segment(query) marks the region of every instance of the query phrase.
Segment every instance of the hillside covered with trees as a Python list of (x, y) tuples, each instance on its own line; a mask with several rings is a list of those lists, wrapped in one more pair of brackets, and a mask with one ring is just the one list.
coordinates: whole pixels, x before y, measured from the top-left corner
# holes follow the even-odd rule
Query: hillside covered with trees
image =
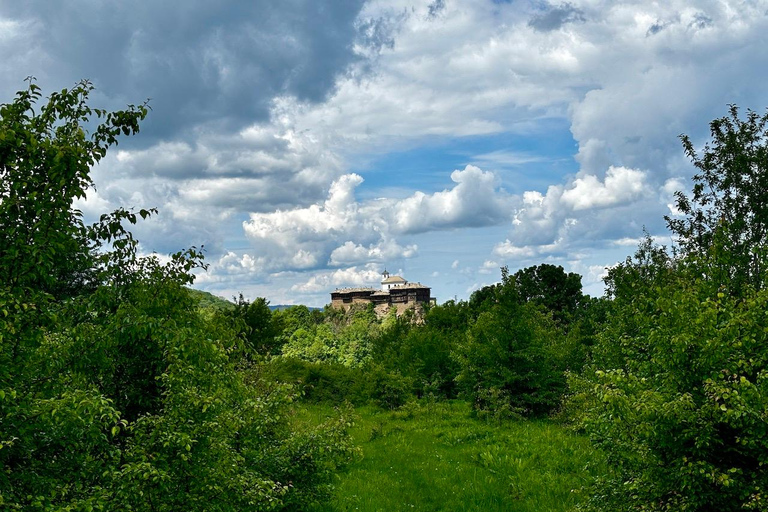
[[(141, 254), (129, 228), (156, 212), (120, 209), (87, 226), (73, 205), (92, 185), (89, 172), (121, 138), (138, 132), (146, 104), (111, 113), (88, 106), (89, 82), (50, 95), (47, 101), (32, 81), (13, 101), (0, 107), (0, 493), (0, 508), (7, 510), (344, 510), (371, 490), (363, 485), (385, 465), (407, 449), (416, 457), (432, 457), (406, 441), (439, 442), (433, 452), (488, 471), (486, 486), (495, 498), (471, 498), (465, 485), (445, 481), (446, 488), (466, 494), (431, 503), (430, 510), (535, 509), (527, 486), (539, 485), (559, 495), (535, 507), (590, 510), (707, 511), (768, 510), (768, 272), (768, 117), (735, 109), (711, 124), (712, 141), (699, 151), (683, 136), (683, 149), (697, 169), (692, 193), (677, 193), (677, 216), (666, 219), (676, 245), (668, 250), (647, 235), (635, 254), (609, 270), (604, 298), (583, 295), (580, 276), (548, 262), (514, 272), (502, 267), (499, 283), (474, 292), (469, 299), (431, 306), (419, 320), (408, 314), (378, 318), (372, 308), (310, 310), (302, 305), (273, 311), (265, 298), (224, 303), (190, 288), (195, 270), (206, 268), (201, 251), (193, 247), (172, 255), (167, 263)], [(542, 467), (557, 477), (534, 484), (522, 479)], [(509, 434), (529, 436), (539, 455), (514, 442)], [(431, 482), (461, 470), (440, 466)], [(568, 453), (537, 458), (555, 445)], [(363, 475), (354, 489), (346, 473)], [(417, 482), (425, 476), (416, 471), (403, 477)]]

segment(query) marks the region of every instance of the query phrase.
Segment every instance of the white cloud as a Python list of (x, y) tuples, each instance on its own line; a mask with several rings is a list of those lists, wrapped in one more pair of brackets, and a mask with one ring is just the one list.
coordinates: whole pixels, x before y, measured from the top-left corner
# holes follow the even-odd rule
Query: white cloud
[(501, 265), (495, 261), (489, 260), (485, 260), (482, 265), (478, 270), (478, 274), (489, 274), (498, 273)]
[(677, 178), (669, 178), (663, 185), (660, 190), (659, 199), (666, 204), (669, 214), (673, 216), (679, 216), (683, 214), (677, 207), (675, 193), (679, 191), (684, 191), (688, 189), (684, 180)]
[(563, 252), (577, 248), (585, 241), (592, 244), (596, 237), (612, 238), (626, 231), (636, 232), (637, 226), (627, 219), (645, 212), (645, 208), (638, 207), (649, 200), (651, 188), (646, 183), (647, 173), (637, 170), (610, 166), (602, 181), (595, 175), (584, 175), (576, 178), (564, 186), (558, 185), (549, 186), (545, 195), (535, 190), (523, 193), (522, 204), (515, 212), (510, 238), (495, 247), (494, 254), (508, 258), (529, 259), (549, 253)]
[(456, 185), (451, 189), (428, 195), (418, 191), (410, 197), (392, 204), (388, 209), (389, 217), (394, 220), (393, 230), (398, 233), (413, 233), (455, 227), (494, 225), (508, 218), (511, 206), (511, 198), (503, 191), (497, 190), (497, 180), (493, 173), (483, 171), (477, 167), (468, 164), (464, 170), (456, 170), (451, 173), (451, 179)]
[(631, 168), (609, 166), (604, 181), (600, 182), (597, 176), (588, 175), (575, 179), (569, 188), (563, 191), (561, 198), (564, 205), (575, 211), (612, 206), (617, 204), (630, 202), (639, 197), (646, 191), (645, 179), (646, 173)]
[[(148, 247), (162, 251), (206, 243), (214, 260), (211, 281), (272, 279), (271, 290), (281, 294), (303, 279), (303, 294), (325, 282), (316, 269), (331, 267), (326, 274), (372, 262), (435, 256), (418, 236), (437, 230), (450, 230), (451, 242), (464, 251), (440, 253), (442, 265), (458, 272), (460, 256), (467, 277), (482, 271), (483, 260), (536, 262), (540, 258), (574, 258), (588, 249), (621, 249), (647, 225), (656, 234), (664, 213), (676, 214), (672, 192), (685, 189), (691, 170), (679, 147), (678, 133), (690, 133), (697, 144), (707, 137), (707, 121), (722, 114), (728, 102), (760, 110), (768, 101), (764, 85), (768, 59), (763, 42), (768, 26), (765, 2), (671, 0), (667, 2), (580, 0), (557, 5), (538, 2), (447, 2), (438, 15), (430, 15), (428, 1), (374, 0), (368, 2), (356, 22), (361, 34), (351, 47), (360, 58), (339, 71), (324, 97), (291, 96), (296, 87), (285, 87), (276, 97), (257, 100), (270, 108), (268, 118), (253, 118), (245, 128), (233, 130), (218, 118), (187, 127), (185, 133), (169, 140), (142, 140), (142, 146), (111, 153), (95, 172), (98, 191), (79, 204), (88, 216), (117, 206), (160, 207), (160, 214), (136, 232)], [(366, 172), (348, 163), (394, 150), (416, 149), (426, 141), (485, 141), (488, 134), (498, 135), (495, 145), (479, 144), (471, 165), (452, 173), (450, 187), (426, 187), (415, 180), (391, 189), (367, 190), (365, 202), (355, 198)], [(27, 49), (24, 54), (10, 50), (3, 77), (26, 68), (24, 59), (33, 59), (46, 70), (46, 52), (35, 44), (45, 27), (37, 22), (0, 20), (0, 47)], [(548, 122), (556, 118), (572, 133), (577, 167), (556, 173), (546, 147), (529, 141), (546, 141)], [(216, 47), (205, 55), (222, 84), (233, 86), (233, 51)], [(483, 245), (467, 235), (471, 228), (503, 225), (511, 220), (510, 231)], [(515, 168), (516, 190), (529, 190), (517, 198), (500, 189), (500, 178), (512, 182), (502, 171)], [(251, 96), (243, 96), (242, 109), (252, 111)], [(274, 277), (287, 268), (302, 272)], [(468, 285), (468, 277), (450, 293)]]
[(371, 261), (383, 261), (392, 260), (400, 258), (411, 258), (416, 256), (418, 252), (418, 246), (414, 244), (404, 247), (399, 245), (393, 240), (382, 239), (376, 244), (371, 244), (364, 246), (348, 241), (342, 245), (333, 250), (330, 256), (329, 263), (333, 266), (358, 262)]
[(564, 253), (564, 248), (561, 240), (550, 244), (532, 245), (517, 246), (508, 239), (496, 245), (493, 250), (494, 254), (506, 260), (527, 261), (532, 261), (537, 258), (551, 254)]
[(331, 272), (318, 272), (313, 275), (306, 281), (302, 283), (298, 283), (292, 286), (292, 290), (300, 292), (309, 293), (322, 292), (327, 293), (332, 287), (364, 286), (377, 287), (381, 280), (381, 273), (379, 267), (374, 264), (369, 264), (362, 267), (353, 266), (348, 268), (338, 269)]
[(544, 156), (532, 154), (527, 152), (519, 152), (508, 150), (497, 150), (492, 152), (475, 155), (472, 157), (474, 163), (487, 167), (503, 168), (504, 167), (520, 167), (532, 163), (543, 162), (547, 160)]
[[(333, 183), (324, 202), (303, 208), (267, 213), (252, 213), (249, 220), (243, 223), (243, 229), (256, 248), (272, 259), (274, 267), (282, 264), (282, 268), (315, 268), (324, 264), (336, 266), (416, 257), (418, 250), (418, 244), (400, 245), (395, 237), (437, 230), (477, 226), (497, 225), (506, 221), (510, 214), (512, 197), (496, 187), (496, 179), (493, 174), (469, 165), (463, 170), (456, 170), (450, 175), (455, 184), (453, 188), (429, 194), (419, 191), (401, 200), (377, 200), (357, 202), (354, 190), (364, 182), (358, 174), (344, 175)], [(291, 257), (300, 254), (302, 258)]]

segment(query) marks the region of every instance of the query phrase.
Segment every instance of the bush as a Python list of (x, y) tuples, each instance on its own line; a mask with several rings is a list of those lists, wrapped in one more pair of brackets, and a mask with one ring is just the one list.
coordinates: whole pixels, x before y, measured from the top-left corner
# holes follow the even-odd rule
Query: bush
[(366, 375), (368, 379), (370, 396), (378, 406), (387, 409), (396, 409), (406, 404), (409, 399), (413, 397), (412, 386), (412, 380), (403, 376), (396, 372), (388, 372), (382, 366), (374, 365), (366, 370)]
[(745, 120), (738, 119), (738, 109), (733, 105), (728, 116), (710, 123), (712, 138), (699, 157), (688, 137), (682, 136), (684, 149), (697, 171), (691, 196), (676, 192), (676, 216), (666, 218), (678, 244), (674, 258), (647, 237), (634, 258), (610, 270), (607, 282), (613, 300), (611, 319), (595, 344), (593, 371), (572, 380), (576, 400), (585, 406), (580, 423), (593, 440), (608, 453), (613, 472), (595, 489), (588, 510), (680, 510), (705, 511), (768, 510), (768, 356), (768, 293), (766, 287), (768, 210), (766, 204), (768, 149), (768, 116), (749, 111)]
[(601, 368), (586, 380), (576, 379), (572, 386), (583, 391), (579, 398), (586, 407), (581, 423), (595, 443), (607, 453), (615, 471), (596, 488), (589, 510), (625, 510), (639, 508), (646, 510), (765, 510), (768, 506), (764, 492), (768, 487), (768, 474), (764, 469), (768, 463), (768, 339), (768, 292), (751, 293), (743, 299), (708, 295), (708, 286), (682, 281), (660, 291), (655, 301), (657, 310), (651, 318), (646, 316), (643, 331), (620, 341), (646, 357), (627, 361), (623, 368)]
[(287, 383), (295, 386), (297, 392), (304, 400), (314, 403), (323, 403), (340, 404), (344, 402), (360, 405), (367, 402), (370, 397), (365, 372), (358, 368), (350, 368), (339, 364), (310, 362), (291, 357), (277, 357), (264, 364), (261, 370), (264, 379)]
[[(45, 105), (35, 108), (40, 90), (33, 84), (11, 104), (0, 106), (0, 166), (5, 174), (0, 182), (0, 485), (0, 507), (4, 510), (187, 510), (192, 511), (299, 510), (325, 496), (333, 474), (354, 455), (346, 431), (350, 421), (343, 413), (336, 422), (308, 432), (298, 429), (286, 419), (293, 397), (287, 387), (265, 383), (246, 370), (237, 332), (219, 319), (201, 315), (185, 286), (193, 282), (192, 269), (204, 267), (201, 254), (194, 248), (174, 254), (164, 265), (155, 257), (138, 257), (138, 243), (124, 227), (153, 212), (120, 209), (87, 228), (71, 203), (90, 187), (89, 167), (101, 159), (120, 133), (135, 133), (148, 108), (109, 113), (86, 106), (90, 85), (85, 81), (73, 89), (52, 94)], [(89, 124), (92, 117), (105, 118), (102, 124)]]
[[(465, 342), (458, 345), (456, 355), (460, 370), (456, 380), (462, 393), (478, 407), (485, 408), (490, 404), (487, 399), (488, 390), (496, 390), (498, 399), (493, 404), (526, 416), (546, 414), (558, 405), (565, 388), (564, 368), (559, 368), (555, 350), (559, 334), (547, 319), (532, 305), (519, 306), (515, 302), (495, 306), (489, 311), (482, 313), (468, 331)], [(499, 401), (502, 397), (507, 401), (503, 404)]]

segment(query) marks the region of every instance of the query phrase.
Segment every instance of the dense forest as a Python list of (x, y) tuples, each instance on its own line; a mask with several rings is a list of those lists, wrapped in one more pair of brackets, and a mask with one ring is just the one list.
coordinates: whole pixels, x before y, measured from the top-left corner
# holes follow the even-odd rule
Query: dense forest
[[(665, 219), (676, 244), (668, 249), (646, 235), (635, 254), (609, 270), (604, 298), (583, 295), (580, 276), (548, 262), (517, 271), (501, 268), (500, 283), (475, 291), (467, 301), (449, 301), (415, 313), (379, 318), (371, 307), (314, 310), (301, 306), (272, 311), (264, 298), (223, 303), (190, 288), (195, 270), (206, 268), (200, 249), (191, 247), (163, 260), (141, 254), (129, 227), (157, 212), (118, 209), (88, 226), (72, 204), (93, 186), (89, 172), (122, 137), (136, 134), (149, 108), (143, 104), (112, 113), (88, 106), (90, 83), (43, 96), (33, 81), (13, 101), (0, 107), (0, 506), (3, 510), (144, 511), (330, 510), (329, 502), (339, 503), (339, 476), (361, 464), (366, 454), (353, 430), (375, 417), (365, 434), (370, 442), (385, 436), (391, 418), (419, 424), (424, 431), (442, 421), (453, 430), (440, 431), (443, 444), (458, 452), (463, 442), (552, 427), (589, 447), (598, 461), (574, 491), (571, 505), (581, 510), (713, 511), (768, 510), (768, 272), (768, 132), (768, 117), (735, 109), (711, 123), (711, 141), (699, 150), (684, 136), (683, 149), (697, 170), (692, 192), (676, 194), (676, 215)], [(495, 473), (515, 464), (527, 468), (522, 457), (508, 457), (509, 442), (472, 456), (475, 464)], [(505, 499), (523, 501), (524, 491), (506, 482)], [(549, 431), (544, 450), (560, 435)]]

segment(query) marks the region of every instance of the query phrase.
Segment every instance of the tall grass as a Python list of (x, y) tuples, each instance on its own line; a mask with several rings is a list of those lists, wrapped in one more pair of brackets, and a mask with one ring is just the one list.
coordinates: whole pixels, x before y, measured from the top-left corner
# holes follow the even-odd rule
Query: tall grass
[[(358, 408), (359, 419), (352, 432), (363, 453), (360, 461), (340, 477), (335, 497), (330, 504), (316, 508), (316, 512), (362, 511), (368, 512), (421, 511), (563, 511), (571, 509), (581, 498), (578, 489), (602, 470), (602, 460), (586, 440), (571, 433), (559, 425), (546, 421), (484, 421), (472, 417), (468, 404), (461, 402), (422, 402), (408, 405), (400, 411), (388, 412), (373, 408)], [(322, 416), (327, 410), (315, 405), (303, 411), (303, 421), (312, 421), (311, 416)]]

